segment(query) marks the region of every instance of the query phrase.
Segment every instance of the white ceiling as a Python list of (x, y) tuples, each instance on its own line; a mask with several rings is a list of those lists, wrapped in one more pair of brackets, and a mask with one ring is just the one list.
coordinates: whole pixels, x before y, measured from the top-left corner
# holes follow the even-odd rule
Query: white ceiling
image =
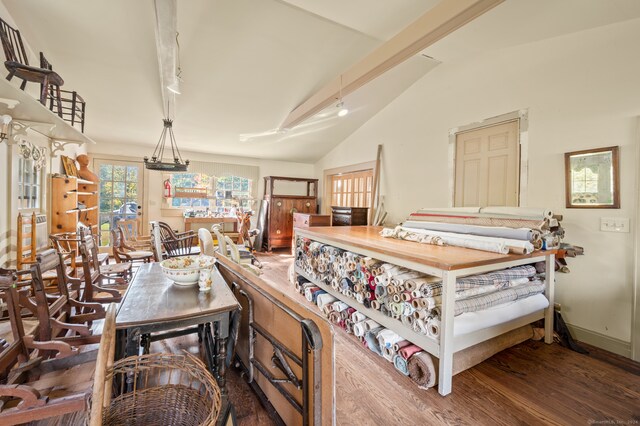
[[(174, 128), (179, 147), (184, 150), (308, 162), (315, 161), (344, 139), (412, 84), (436, 66), (438, 62), (417, 56), (349, 96), (344, 101), (353, 112), (344, 118), (336, 118), (334, 106), (286, 134), (274, 132), (287, 114), (315, 91), (417, 18), (435, 4), (435, 0), (399, 0), (376, 2), (365, 0), (190, 0), (177, 2), (183, 75), (182, 94), (178, 97)], [(87, 101), (87, 135), (101, 144), (113, 142), (150, 145), (150, 151), (161, 133), (163, 112), (155, 38), (153, 0), (147, 0), (2, 0), (21, 31), (36, 52), (42, 50), (65, 80), (65, 89), (77, 90)], [(640, 16), (640, 0), (508, 0), (424, 51), (444, 63), (487, 51), (536, 41)]]

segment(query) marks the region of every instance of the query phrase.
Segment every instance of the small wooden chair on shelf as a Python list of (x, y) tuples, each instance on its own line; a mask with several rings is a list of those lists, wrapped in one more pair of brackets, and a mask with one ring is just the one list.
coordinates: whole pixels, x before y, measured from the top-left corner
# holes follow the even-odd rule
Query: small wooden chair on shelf
[(160, 238), (160, 242), (168, 258), (190, 255), (199, 253), (198, 247), (193, 245), (195, 244), (197, 237), (195, 231), (191, 230), (185, 232), (179, 233), (174, 232), (168, 224), (160, 221), (152, 221), (152, 234), (154, 237), (157, 233)]
[(117, 263), (124, 263), (128, 262), (131, 263), (136, 262), (149, 263), (154, 261), (154, 254), (152, 251), (144, 250), (138, 250), (134, 247), (128, 245), (128, 243), (125, 239), (123, 228), (119, 226), (111, 230), (111, 239), (113, 251), (113, 255)]
[[(56, 424), (81, 424), (85, 417), (92, 390), (96, 351), (80, 351), (77, 342), (70, 343), (59, 339), (34, 342), (33, 337), (25, 335), (21, 317), (18, 291), (14, 286), (15, 277), (0, 276), (0, 288), (6, 295), (10, 315), (14, 330), (15, 339), (0, 352), (0, 398), (3, 402), (0, 406), (0, 425), (15, 425), (57, 417)], [(90, 344), (100, 342), (100, 336), (89, 336), (85, 341)], [(111, 319), (115, 317), (115, 306), (111, 306), (108, 311)], [(114, 321), (105, 323), (105, 331), (109, 327), (115, 328)], [(49, 351), (53, 354), (46, 360), (42, 355), (44, 351)], [(30, 350), (35, 343), (39, 346), (36, 350)]]
[[(21, 90), (24, 90), (27, 82), (34, 82), (41, 85), (40, 97), (39, 99), (40, 103), (46, 106), (47, 91), (50, 85), (56, 87), (58, 92), (57, 97), (58, 113), (60, 116), (62, 112), (59, 89), (64, 83), (63, 79), (55, 72), (48, 68), (30, 66), (21, 36), (20, 32), (12, 27), (4, 20), (0, 19), (0, 35), (6, 59), (5, 66), (9, 72), (6, 80), (10, 80), (15, 76), (23, 80), (20, 86)], [(43, 58), (47, 66), (48, 63), (41, 52), (41, 63)]]
[(141, 235), (140, 230), (140, 225), (138, 219), (120, 219), (117, 223), (118, 227), (121, 227), (124, 235), (124, 239), (126, 244), (136, 250), (153, 251), (152, 246), (151, 235)]

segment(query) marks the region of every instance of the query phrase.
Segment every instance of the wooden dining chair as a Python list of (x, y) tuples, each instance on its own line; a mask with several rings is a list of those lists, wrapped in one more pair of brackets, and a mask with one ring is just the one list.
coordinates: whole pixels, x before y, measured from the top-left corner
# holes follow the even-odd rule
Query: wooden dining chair
[[(17, 425), (52, 418), (51, 424), (83, 424), (86, 417), (92, 389), (97, 351), (87, 348), (83, 351), (73, 343), (56, 339), (36, 342), (40, 347), (32, 351), (33, 341), (24, 332), (20, 311), (18, 289), (14, 287), (15, 276), (0, 276), (0, 291), (5, 292), (15, 335), (14, 341), (6, 345), (0, 354), (0, 425)], [(115, 307), (110, 305), (107, 316), (110, 320), (115, 317)], [(49, 359), (45, 359), (42, 355), (43, 348), (54, 353)], [(114, 320), (105, 322), (105, 329), (115, 327)], [(100, 336), (91, 336), (94, 344), (100, 342)]]
[[(122, 296), (117, 288), (107, 288), (103, 286), (108, 279), (119, 278), (117, 282), (122, 285), (126, 284), (130, 275), (132, 266), (130, 262), (105, 265), (100, 265), (97, 256), (97, 249), (94, 238), (89, 234), (80, 244), (80, 250), (82, 261), (82, 277), (83, 287), (80, 300), (84, 302), (109, 303), (113, 302), (117, 303), (122, 300)], [(99, 293), (106, 293), (111, 295), (110, 297), (104, 296), (98, 296)], [(108, 272), (114, 273), (110, 276)], [(107, 267), (110, 269), (103, 271)]]
[[(190, 230), (185, 232), (179, 233), (174, 232), (166, 222), (154, 221), (151, 226), (158, 230), (154, 232), (160, 235), (161, 244), (167, 257), (176, 257), (194, 254), (199, 252), (198, 248), (194, 246), (197, 237), (194, 231)], [(152, 234), (154, 234), (152, 229)]]
[(136, 250), (152, 251), (151, 235), (142, 235), (140, 231), (139, 219), (120, 219), (117, 223), (118, 227), (122, 228), (125, 243), (129, 246)]
[(134, 247), (128, 245), (127, 241), (125, 240), (124, 229), (120, 226), (118, 226), (111, 230), (111, 240), (113, 253), (116, 263), (124, 263), (128, 262), (131, 263), (136, 262), (149, 263), (153, 261), (154, 257), (154, 252), (147, 250), (139, 250)]
[(63, 79), (55, 72), (51, 69), (50, 65), (42, 53), (40, 54), (42, 63), (46, 64), (46, 68), (30, 66), (27, 54), (21, 36), (20, 31), (12, 27), (5, 21), (0, 18), (0, 37), (5, 55), (5, 66), (9, 72), (6, 80), (11, 80), (14, 76), (24, 80), (20, 86), (21, 90), (24, 90), (27, 82), (34, 82), (41, 85), (40, 96), (40, 103), (46, 106), (47, 92), (50, 85), (57, 88), (58, 106), (58, 111), (60, 116), (62, 110), (59, 89), (64, 83)]
[[(88, 235), (83, 238), (80, 248), (84, 247), (87, 251), (88, 257), (96, 271), (99, 271), (104, 279), (113, 280), (117, 283), (122, 284), (127, 284), (132, 276), (132, 263), (129, 261), (125, 261), (108, 264), (100, 264), (97, 241), (94, 235)], [(82, 249), (81, 251), (81, 258), (82, 256)]]

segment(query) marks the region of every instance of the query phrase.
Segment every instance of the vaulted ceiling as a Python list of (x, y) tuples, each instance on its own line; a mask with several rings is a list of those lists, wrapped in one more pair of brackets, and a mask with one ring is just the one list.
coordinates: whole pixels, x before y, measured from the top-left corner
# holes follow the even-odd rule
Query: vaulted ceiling
[[(343, 118), (336, 117), (336, 107), (331, 107), (286, 133), (275, 131), (286, 115), (318, 89), (401, 30), (436, 4), (437, 0), (399, 0), (380, 2), (365, 0), (178, 0), (178, 25), (183, 83), (176, 104), (174, 131), (180, 147), (185, 150), (309, 162), (316, 161), (438, 64), (485, 52), (640, 17), (640, 2), (635, 0), (508, 0), (422, 52), (437, 60), (417, 55), (344, 99), (353, 112)], [(162, 129), (163, 108), (154, 25), (153, 0), (2, 0), (4, 4), (34, 51), (43, 51), (65, 80), (65, 89), (78, 91), (87, 101), (87, 135), (101, 144), (118, 143), (155, 145)]]

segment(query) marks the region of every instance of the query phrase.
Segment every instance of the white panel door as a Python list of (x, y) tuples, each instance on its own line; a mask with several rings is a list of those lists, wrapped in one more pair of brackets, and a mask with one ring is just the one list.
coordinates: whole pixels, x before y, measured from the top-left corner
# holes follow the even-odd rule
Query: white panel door
[(519, 143), (518, 139), (519, 131), (518, 120), (508, 122), (460, 133), (456, 137), (455, 183), (454, 206), (518, 206), (519, 192)]

